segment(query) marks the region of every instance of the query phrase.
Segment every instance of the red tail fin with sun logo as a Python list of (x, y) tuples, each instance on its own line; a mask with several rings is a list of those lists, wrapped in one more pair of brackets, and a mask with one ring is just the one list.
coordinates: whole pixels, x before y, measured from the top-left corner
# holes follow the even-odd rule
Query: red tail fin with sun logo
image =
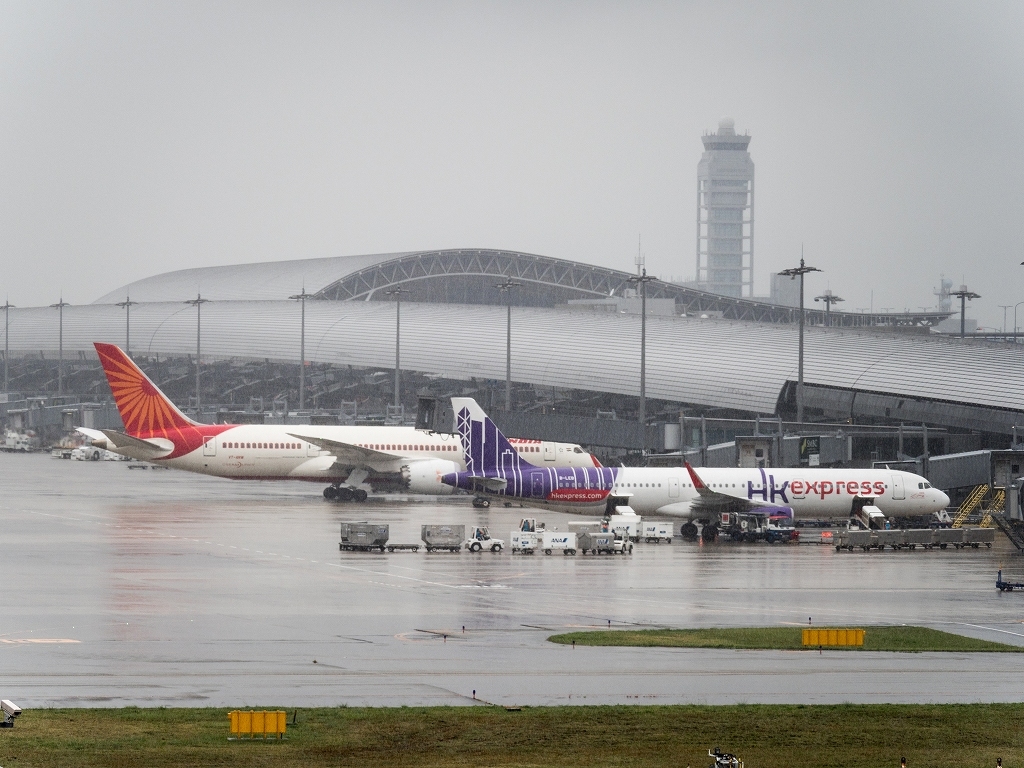
[(165, 434), (170, 431), (177, 431), (199, 425), (182, 414), (173, 404), (127, 355), (117, 345), (94, 343), (127, 433), (134, 437), (146, 438)]

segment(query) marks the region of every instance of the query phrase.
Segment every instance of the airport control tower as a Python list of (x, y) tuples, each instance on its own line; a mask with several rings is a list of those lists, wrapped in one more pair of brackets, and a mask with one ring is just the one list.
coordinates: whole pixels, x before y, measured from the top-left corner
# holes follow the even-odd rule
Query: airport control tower
[(697, 239), (696, 281), (699, 288), (719, 294), (738, 297), (751, 297), (753, 293), (754, 164), (747, 150), (751, 137), (736, 135), (734, 121), (727, 117), (720, 121), (717, 133), (705, 133), (702, 137), (705, 150), (698, 166)]

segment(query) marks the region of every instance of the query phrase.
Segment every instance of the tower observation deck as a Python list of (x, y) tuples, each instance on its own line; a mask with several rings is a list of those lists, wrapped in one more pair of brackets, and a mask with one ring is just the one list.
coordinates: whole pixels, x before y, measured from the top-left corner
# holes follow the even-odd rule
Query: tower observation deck
[(747, 297), (753, 296), (754, 186), (754, 164), (747, 149), (751, 139), (749, 135), (736, 135), (732, 118), (722, 118), (717, 133), (706, 133), (701, 137), (705, 150), (698, 166), (696, 282), (701, 289), (724, 296)]

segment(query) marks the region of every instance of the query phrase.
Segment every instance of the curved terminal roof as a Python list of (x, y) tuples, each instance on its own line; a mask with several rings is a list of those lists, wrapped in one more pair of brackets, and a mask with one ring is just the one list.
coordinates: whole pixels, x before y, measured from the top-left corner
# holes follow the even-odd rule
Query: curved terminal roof
[[(1024, 346), (959, 341), (950, 338), (809, 327), (806, 333), (805, 380), (807, 384), (944, 404), (964, 404), (1002, 414), (1000, 432), (1010, 423), (1024, 425)], [(678, 317), (648, 316), (647, 397), (688, 404), (771, 414), (796, 376), (797, 326)], [(515, 381), (534, 385), (632, 395), (638, 394), (640, 317), (562, 307), (512, 310), (512, 374)], [(454, 379), (505, 379), (505, 307), (432, 304), (405, 301), (402, 306), (402, 368)], [(308, 360), (339, 365), (393, 368), (395, 307), (383, 302), (308, 301), (306, 307), (306, 354)], [(298, 360), (300, 309), (294, 301), (279, 301), (211, 301), (202, 308), (202, 346), (204, 357)], [(176, 302), (137, 304), (131, 314), (132, 352), (144, 355), (189, 355), (195, 352), (196, 316), (194, 307)], [(64, 308), (64, 358), (93, 354), (92, 341), (124, 343), (125, 311), (107, 303)], [(58, 314), (51, 308), (11, 309), (10, 343), (13, 354), (55, 354), (58, 337)], [(956, 424), (936, 418), (929, 422)]]
[[(495, 289), (495, 283), (509, 276), (521, 285), (512, 291), (512, 304), (521, 306), (552, 307), (574, 300), (621, 296), (634, 286), (631, 273), (566, 260), (506, 250), (486, 249), (445, 249), (392, 254), (335, 257), (189, 269), (152, 276), (120, 287), (97, 300), (96, 304), (111, 304), (130, 299), (143, 302), (186, 301), (197, 296), (216, 301), (281, 300), (305, 290), (321, 298), (343, 301), (386, 300), (389, 288), (405, 289), (404, 301), (473, 304), (504, 304), (507, 299)], [(710, 312), (731, 319), (789, 323), (797, 320), (797, 311), (791, 307), (709, 293), (687, 286), (657, 281), (647, 285), (649, 298), (673, 298), (680, 313), (698, 315)], [(871, 315), (833, 311), (830, 320), (835, 325), (932, 325), (949, 313), (920, 313)], [(823, 323), (824, 311), (808, 307), (808, 323)]]

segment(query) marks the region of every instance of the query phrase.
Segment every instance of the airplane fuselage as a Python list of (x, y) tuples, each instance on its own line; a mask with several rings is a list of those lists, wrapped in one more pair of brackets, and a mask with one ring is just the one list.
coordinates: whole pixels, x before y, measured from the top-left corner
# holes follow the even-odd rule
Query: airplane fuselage
[[(738, 503), (770, 504), (791, 507), (797, 517), (847, 517), (856, 498), (871, 498), (886, 515), (919, 515), (938, 511), (948, 504), (948, 497), (918, 475), (895, 470), (807, 468), (755, 469), (701, 468), (700, 479), (717, 495), (734, 498)], [(604, 510), (609, 496), (625, 497), (632, 508), (640, 514), (660, 514), (686, 518), (699, 516), (695, 508), (701, 496), (685, 468), (540, 468), (525, 466), (497, 470), (495, 474), (506, 481), (505, 489), (486, 491), (501, 496), (512, 497), (532, 505), (568, 512), (596, 513)], [(460, 487), (480, 490), (480, 482), (463, 472), (445, 476), (444, 481)]]

